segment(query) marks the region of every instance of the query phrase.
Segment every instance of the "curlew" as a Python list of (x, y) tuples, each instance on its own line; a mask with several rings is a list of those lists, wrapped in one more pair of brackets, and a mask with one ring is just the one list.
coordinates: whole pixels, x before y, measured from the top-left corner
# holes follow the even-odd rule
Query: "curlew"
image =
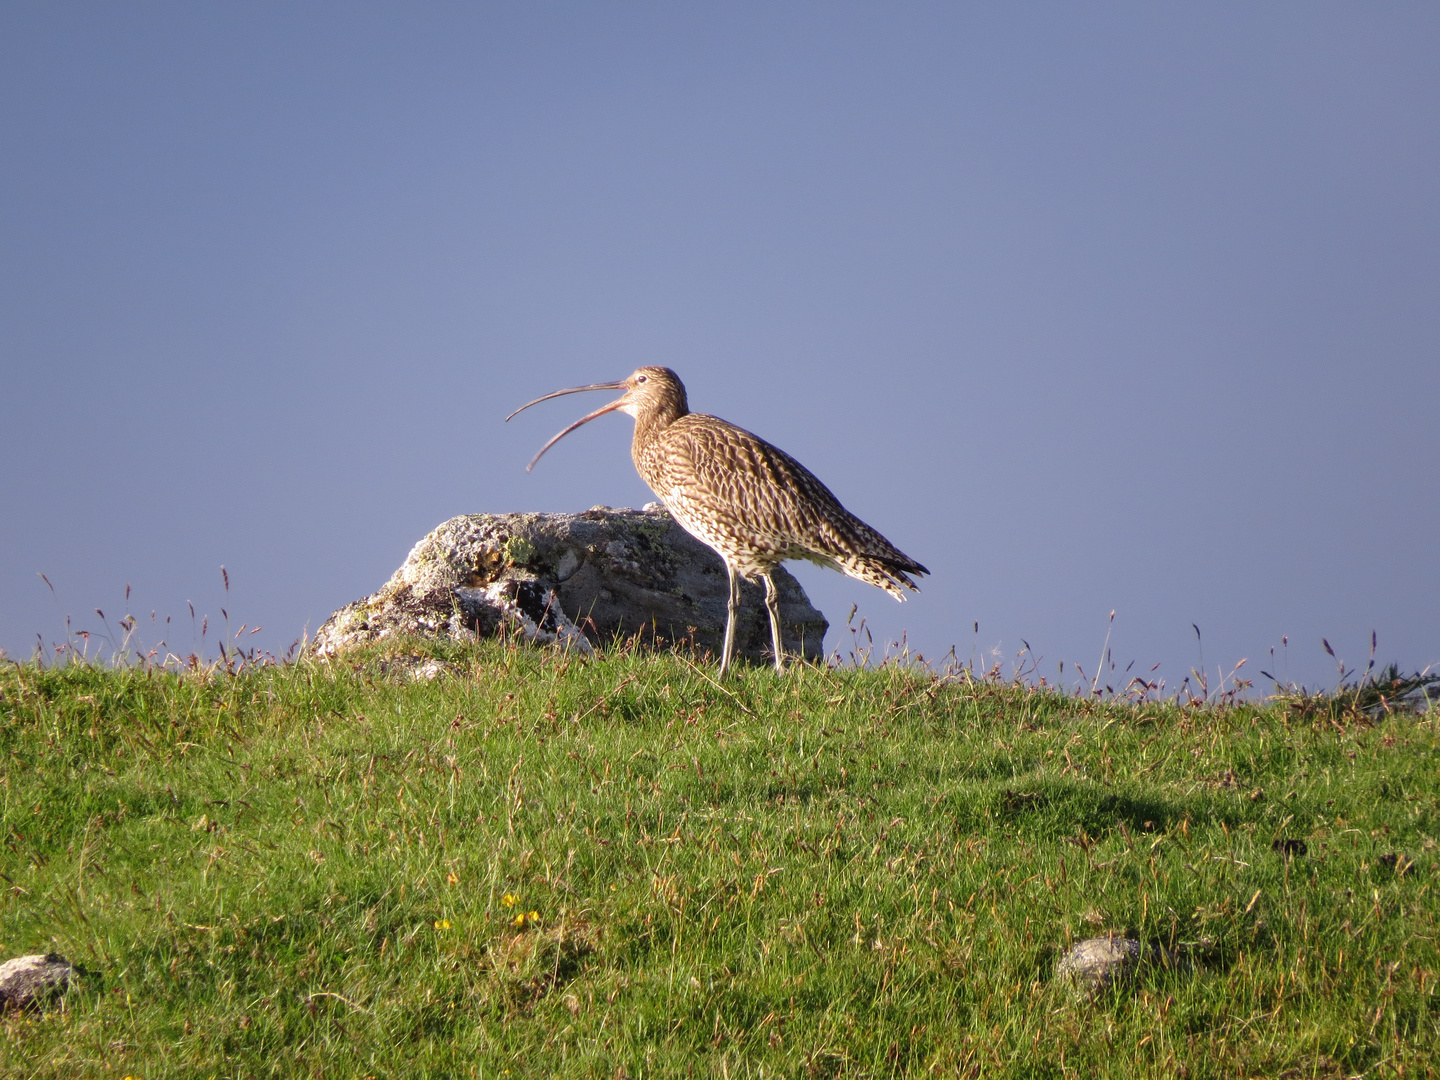
[(729, 573), (728, 617), (719, 672), (722, 676), (731, 664), (740, 598), (740, 578), (763, 583), (777, 670), (784, 670), (778, 594), (771, 572), (785, 559), (806, 559), (876, 586), (903, 602), (905, 589), (919, 591), (907, 573), (925, 575), (929, 571), (843, 507), (827, 487), (794, 458), (754, 434), (714, 416), (689, 412), (685, 388), (674, 372), (663, 367), (641, 367), (625, 380), (564, 389), (538, 398), (515, 410), (506, 420), (533, 405), (566, 394), (598, 390), (624, 390), (623, 396), (579, 419), (549, 440), (527, 466), (527, 473), (553, 444), (588, 421), (617, 409), (635, 419), (631, 456), (641, 477), (684, 529), (718, 553)]

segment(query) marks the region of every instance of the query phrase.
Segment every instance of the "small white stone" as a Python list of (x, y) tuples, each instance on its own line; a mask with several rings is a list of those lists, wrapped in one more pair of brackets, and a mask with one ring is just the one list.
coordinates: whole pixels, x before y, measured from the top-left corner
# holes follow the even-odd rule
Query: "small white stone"
[(33, 954), (14, 958), (0, 965), (0, 1012), (42, 1004), (46, 998), (65, 992), (68, 988), (73, 972), (72, 966), (64, 957), (57, 954)]
[(1139, 941), (1122, 937), (1096, 937), (1079, 942), (1062, 957), (1057, 966), (1057, 975), (1071, 980), (1079, 991), (1088, 995), (1093, 995), (1130, 977), (1144, 958), (1144, 949)]

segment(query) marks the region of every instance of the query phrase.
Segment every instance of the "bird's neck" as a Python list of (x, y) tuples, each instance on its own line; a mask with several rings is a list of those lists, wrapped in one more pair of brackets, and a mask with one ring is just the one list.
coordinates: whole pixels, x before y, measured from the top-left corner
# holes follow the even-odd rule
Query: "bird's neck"
[(685, 405), (676, 403), (664, 403), (659, 406), (647, 409), (635, 417), (635, 429), (632, 444), (632, 456), (639, 455), (644, 448), (660, 437), (667, 428), (677, 420), (688, 413), (688, 409)]

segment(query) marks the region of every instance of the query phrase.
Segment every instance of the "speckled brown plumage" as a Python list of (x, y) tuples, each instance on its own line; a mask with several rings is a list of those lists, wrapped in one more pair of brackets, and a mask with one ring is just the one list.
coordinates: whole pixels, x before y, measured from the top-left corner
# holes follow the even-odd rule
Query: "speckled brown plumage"
[(683, 528), (719, 553), (731, 576), (730, 615), (720, 672), (729, 668), (739, 598), (739, 577), (764, 582), (777, 667), (783, 667), (777, 595), (769, 573), (785, 559), (809, 559), (886, 590), (899, 601), (917, 587), (908, 574), (927, 574), (927, 570), (845, 509), (823, 483), (791, 456), (757, 436), (719, 418), (689, 411), (684, 386), (672, 370), (661, 367), (642, 367), (624, 381), (562, 390), (537, 400), (590, 389), (624, 389), (625, 395), (562, 430), (537, 454), (530, 467), (560, 438), (597, 416), (618, 409), (635, 418), (632, 457), (638, 472)]

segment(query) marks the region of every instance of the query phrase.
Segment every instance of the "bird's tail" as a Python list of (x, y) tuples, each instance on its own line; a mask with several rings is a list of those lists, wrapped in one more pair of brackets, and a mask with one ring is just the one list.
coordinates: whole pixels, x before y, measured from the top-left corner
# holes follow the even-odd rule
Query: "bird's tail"
[(923, 575), (929, 573), (925, 567), (907, 558), (903, 561), (865, 554), (836, 558), (836, 566), (847, 575), (883, 589), (897, 600), (902, 602), (906, 599), (905, 590), (919, 592), (918, 587), (907, 572)]

